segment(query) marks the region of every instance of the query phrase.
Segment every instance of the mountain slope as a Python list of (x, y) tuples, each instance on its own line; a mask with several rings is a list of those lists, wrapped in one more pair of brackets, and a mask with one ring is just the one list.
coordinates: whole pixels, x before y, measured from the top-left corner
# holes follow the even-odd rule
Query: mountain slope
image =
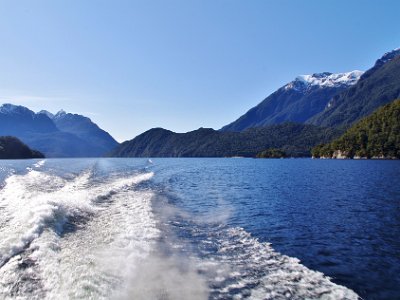
[[(118, 143), (110, 134), (103, 130), (96, 124), (92, 122), (90, 118), (77, 114), (67, 113), (63, 111), (59, 111), (56, 115), (53, 115), (52, 120), (60, 131), (72, 134), (92, 145), (93, 145), (92, 156), (100, 156), (110, 151), (116, 147)], [(47, 115), (52, 115), (47, 112)]]
[(326, 145), (321, 145), (313, 149), (313, 156), (318, 157), (324, 156), (325, 157), (362, 157), (369, 158), (373, 157), (386, 158), (400, 158), (400, 100), (397, 100), (380, 108), (371, 115), (363, 119), (354, 125), (344, 133), (341, 137)]
[(21, 140), (32, 148), (38, 150), (46, 155), (46, 157), (50, 158), (61, 157), (59, 158), (74, 157), (95, 157), (100, 155), (94, 155), (94, 146), (74, 135), (69, 133), (58, 131), (57, 132), (47, 133), (41, 133), (33, 132), (25, 134), (18, 136)]
[(348, 126), (360, 119), (370, 114), (379, 107), (392, 101), (400, 97), (400, 49), (396, 49), (384, 55), (377, 61), (373, 67), (363, 74), (358, 82), (347, 90), (335, 96), (328, 104), (325, 110), (311, 119), (308, 123), (321, 126)]
[(225, 157), (238, 156), (255, 157), (257, 153), (270, 148), (278, 148), (283, 150), (290, 156), (310, 156), (310, 149), (322, 141), (326, 142), (339, 135), (338, 131), (333, 130), (310, 125), (287, 123), (286, 124), (274, 125), (261, 128), (253, 128), (240, 132), (222, 132), (211, 129), (201, 128), (197, 130), (185, 133), (175, 133), (171, 131), (160, 128), (151, 129), (131, 140), (123, 143), (109, 154), (110, 156), (121, 157)]
[(326, 72), (309, 75), (298, 76), (295, 80), (282, 87), (262, 101), (262, 102), (235, 121), (223, 127), (220, 131), (241, 131), (248, 128), (257, 127), (273, 124), (278, 124), (288, 122), (304, 123), (315, 115), (323, 111), (329, 101), (332, 97), (345, 90), (356, 83), (362, 74), (362, 71), (353, 71), (348, 73), (334, 74)]
[(0, 136), (0, 159), (16, 159), (39, 158), (44, 158), (44, 155), (38, 151), (30, 149), (29, 147), (16, 138), (11, 136)]

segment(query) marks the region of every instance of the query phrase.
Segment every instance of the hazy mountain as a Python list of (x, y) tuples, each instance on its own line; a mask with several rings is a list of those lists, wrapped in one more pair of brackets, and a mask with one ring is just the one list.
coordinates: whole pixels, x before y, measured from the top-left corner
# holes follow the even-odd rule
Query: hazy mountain
[(97, 151), (95, 147), (84, 140), (79, 138), (73, 134), (57, 131), (58, 132), (46, 133), (30, 133), (26, 135), (18, 136), (21, 140), (32, 148), (37, 149), (41, 152), (47, 157), (94, 157), (102, 155), (100, 154), (96, 154)]
[(19, 159), (38, 158), (42, 158), (45, 156), (38, 151), (30, 149), (29, 147), (16, 138), (11, 136), (0, 136), (0, 159)]
[(309, 156), (311, 148), (323, 141), (327, 142), (341, 133), (333, 130), (310, 125), (287, 123), (286, 124), (274, 125), (261, 128), (253, 128), (240, 132), (223, 132), (205, 128), (201, 128), (197, 130), (185, 133), (175, 133), (165, 129), (159, 128), (151, 129), (131, 140), (123, 143), (110, 153), (110, 156), (123, 157), (223, 157), (240, 156), (255, 157), (257, 153), (270, 148), (282, 149), (288, 156)]
[[(9, 104), (3, 104), (0, 108), (0, 135), (11, 135), (20, 139), (30, 147), (38, 150), (46, 155), (46, 157), (93, 157), (102, 155), (114, 148), (117, 143), (112, 138), (89, 119), (81, 116), (71, 118), (65, 113), (65, 118), (59, 114), (55, 115), (45, 111), (35, 113), (26, 107)], [(60, 119), (60, 125), (57, 124), (57, 115)], [(74, 119), (76, 122), (76, 128), (74, 125)], [(88, 136), (93, 133), (93, 137)]]
[(312, 118), (309, 123), (322, 126), (348, 126), (360, 119), (370, 114), (379, 107), (392, 101), (400, 97), (400, 48), (384, 54), (381, 58), (377, 60), (374, 66), (363, 74), (358, 82), (353, 86), (332, 98), (329, 102), (324, 111)]
[(36, 114), (32, 111), (27, 108), (22, 106), (18, 106), (11, 104), (3, 104), (0, 108), (0, 135), (7, 135), (18, 136), (25, 135), (31, 133), (42, 133), (57, 132), (58, 130), (53, 121), (45, 115), (41, 114)]
[(304, 123), (317, 114), (322, 112), (332, 97), (356, 84), (363, 72), (359, 71), (353, 71), (346, 73), (334, 74), (326, 72), (299, 76), (293, 81), (280, 88), (255, 107), (251, 109), (237, 120), (223, 127), (221, 131), (241, 131), (248, 128), (257, 127), (273, 124), (279, 124), (287, 122), (291, 122)]
[(67, 113), (62, 110), (54, 115), (46, 111), (39, 112), (40, 114), (44, 114), (51, 118), (57, 127), (60, 131), (72, 134), (94, 146), (94, 148), (92, 151), (91, 156), (100, 156), (113, 149), (118, 145), (118, 142), (107, 132), (103, 130), (96, 124), (92, 122), (90, 118), (77, 114)]

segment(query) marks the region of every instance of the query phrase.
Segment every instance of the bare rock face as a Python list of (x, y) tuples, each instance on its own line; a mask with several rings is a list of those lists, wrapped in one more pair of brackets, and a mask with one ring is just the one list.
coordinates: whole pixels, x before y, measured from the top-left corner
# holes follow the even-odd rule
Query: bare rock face
[(349, 153), (347, 151), (335, 150), (332, 155), (332, 158), (335, 159), (346, 159), (350, 158), (349, 155)]

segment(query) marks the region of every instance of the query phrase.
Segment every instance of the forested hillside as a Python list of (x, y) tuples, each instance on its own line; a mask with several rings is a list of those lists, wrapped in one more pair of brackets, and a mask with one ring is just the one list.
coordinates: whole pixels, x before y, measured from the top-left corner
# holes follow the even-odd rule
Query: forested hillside
[(400, 158), (400, 99), (386, 105), (375, 112), (371, 115), (363, 119), (346, 131), (344, 135), (328, 144), (315, 147), (312, 151), (314, 157), (352, 158)]
[(322, 142), (327, 142), (341, 134), (338, 130), (323, 128), (312, 125), (285, 123), (287, 124), (274, 125), (258, 128), (253, 128), (240, 132), (223, 132), (205, 128), (201, 128), (197, 130), (185, 133), (177, 133), (160, 128), (151, 129), (131, 140), (123, 143), (113, 151), (110, 155), (120, 157), (228, 157), (237, 156), (254, 157), (260, 152), (270, 148), (279, 149), (283, 151), (289, 156), (299, 157), (300, 156), (310, 156), (310, 151), (312, 147)]

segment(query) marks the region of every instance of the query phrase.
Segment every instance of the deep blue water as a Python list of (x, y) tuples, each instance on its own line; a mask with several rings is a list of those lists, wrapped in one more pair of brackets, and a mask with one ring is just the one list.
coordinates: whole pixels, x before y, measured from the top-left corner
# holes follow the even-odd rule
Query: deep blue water
[(263, 242), (270, 242), (275, 250), (287, 255), (299, 258), (303, 264), (312, 269), (320, 271), (332, 278), (334, 282), (344, 285), (352, 289), (365, 299), (400, 299), (400, 161), (313, 160), (309, 159), (265, 160), (245, 159), (174, 159), (160, 160), (154, 159), (156, 174), (160, 174), (159, 180), (165, 189), (178, 197), (177, 204), (195, 215), (203, 215), (208, 218), (229, 212), (224, 222), (231, 226), (240, 226)]
[[(39, 164), (35, 161), (0, 161), (0, 178), (2, 189), (0, 208), (7, 212), (0, 221), (0, 238), (5, 238), (22, 228), (25, 219), (11, 220), (20, 216), (12, 212), (10, 207), (18, 201), (45, 203), (43, 211), (35, 222), (40, 225), (32, 240), (14, 253), (16, 266), (30, 264), (38, 272), (51, 264), (47, 269), (76, 268), (75, 262), (71, 265), (59, 265), (49, 258), (54, 256), (75, 257), (76, 252), (94, 255), (94, 249), (106, 248), (110, 256), (119, 258), (113, 244), (119, 236), (124, 236), (124, 257), (145, 255), (142, 253), (157, 253), (157, 257), (127, 260), (123, 265), (134, 265), (150, 271), (137, 273), (135, 268), (129, 270), (137, 298), (147, 299), (152, 292), (145, 289), (162, 289), (165, 295), (158, 298), (174, 298), (173, 290), (179, 287), (182, 296), (186, 292), (194, 299), (208, 298), (213, 299), (240, 298), (271, 299), (292, 298), (351, 299), (352, 295), (339, 287), (343, 286), (352, 290), (364, 299), (400, 299), (400, 161), (313, 160), (309, 159), (199, 159), (195, 158), (165, 159), (154, 158), (151, 162), (146, 159), (81, 159), (47, 160)], [(61, 288), (44, 288), (36, 276), (28, 288), (22, 288), (29, 280), (21, 272), (18, 290), (8, 285), (13, 279), (0, 282), (1, 295), (27, 296), (34, 295), (59, 295)], [(125, 279), (103, 279), (120, 274), (95, 268), (91, 274), (102, 274), (90, 288), (90, 298), (117, 298), (100, 290), (120, 289)], [(6, 256), (8, 243), (0, 246), (5, 263), (0, 269), (4, 278), (12, 270), (13, 256)], [(57, 244), (58, 251), (34, 253), (49, 246), (49, 238), (46, 234), (52, 231), (58, 233), (52, 242)], [(75, 291), (70, 298), (82, 298), (77, 284), (82, 279), (73, 277)], [(96, 241), (86, 247), (78, 245), (82, 239)], [(321, 272), (340, 286), (332, 285), (329, 280), (314, 271)], [(152, 178), (134, 177), (152, 172)], [(98, 236), (95, 232), (104, 230), (107, 234), (103, 237)], [(147, 250), (137, 250), (140, 245), (150, 245)], [(81, 203), (69, 206), (70, 198)], [(62, 206), (62, 223), (52, 218), (59, 218)], [(124, 183), (127, 178), (135, 178), (133, 183)], [(139, 206), (147, 201), (150, 208)], [(31, 215), (36, 205), (27, 209)], [(93, 266), (97, 259), (87, 264)]]

